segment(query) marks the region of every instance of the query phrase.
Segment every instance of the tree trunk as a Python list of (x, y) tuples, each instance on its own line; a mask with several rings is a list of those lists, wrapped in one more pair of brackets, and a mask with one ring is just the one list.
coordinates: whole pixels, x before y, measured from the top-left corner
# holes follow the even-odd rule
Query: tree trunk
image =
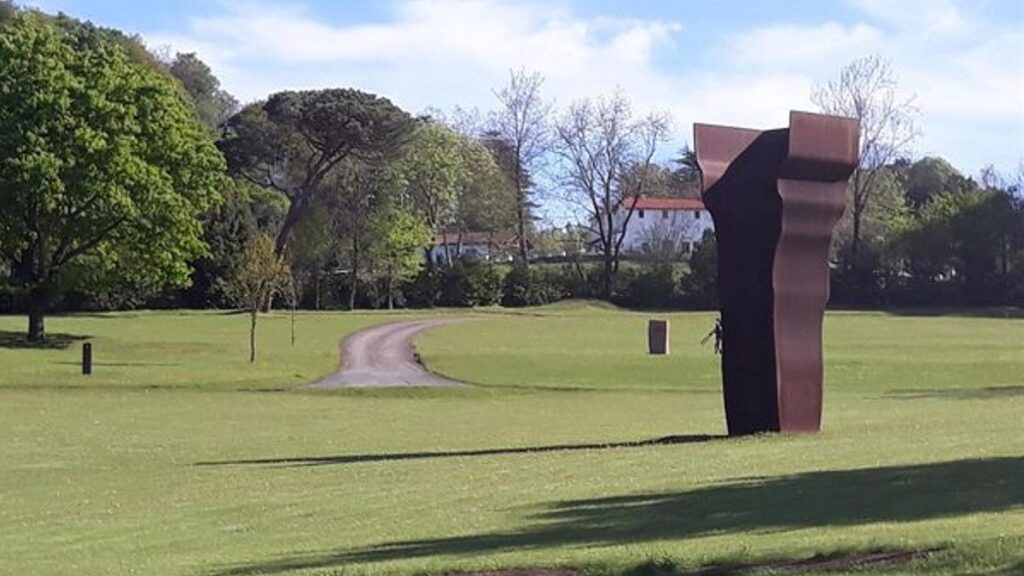
[(387, 300), (388, 310), (394, 310), (394, 298), (393, 300), (394, 290), (393, 286), (394, 284), (394, 280), (393, 275), (389, 272), (387, 280)]
[(249, 359), (250, 363), (254, 363), (256, 358), (256, 336), (257, 318), (258, 310), (254, 308), (250, 310), (250, 357)]
[(434, 263), (432, 251), (432, 247), (425, 247), (424, 251), (426, 262), (425, 267), (428, 274), (434, 272)]
[(353, 235), (352, 247), (353, 251), (349, 298), (348, 309), (351, 311), (355, 309), (358, 281), (359, 259), (359, 243), (357, 235)]
[(291, 289), (291, 304), (290, 327), (290, 344), (294, 347), (296, 339), (296, 329), (295, 331), (296, 323), (297, 295), (293, 282)]
[(27, 337), (30, 342), (41, 342), (45, 341), (45, 305), (40, 306), (34, 303), (30, 305), (28, 313), (28, 330)]
[(283, 255), (286, 249), (292, 230), (299, 222), (304, 214), (306, 207), (306, 201), (301, 197), (293, 200), (290, 204), (275, 241), (275, 250), (278, 255)]
[(527, 202), (523, 170), (522, 159), (520, 156), (520, 150), (517, 144), (516, 152), (514, 182), (517, 194), (517, 212), (518, 242), (519, 256), (524, 266), (529, 266), (525, 231), (526, 227), (526, 202)]
[(520, 205), (518, 209), (518, 240), (519, 254), (524, 266), (529, 266), (528, 254), (525, 230), (525, 211), (523, 205), (525, 201), (523, 193), (520, 191)]
[(855, 204), (852, 216), (852, 234), (850, 250), (850, 266), (854, 268), (859, 268), (858, 258), (860, 239), (861, 219), (862, 221), (863, 210)]
[(315, 273), (314, 282), (314, 307), (318, 312), (321, 308), (321, 273), (318, 267)]
[(612, 296), (613, 263), (612, 259), (610, 254), (606, 254), (604, 259), (603, 276), (602, 296), (605, 301), (610, 301)]

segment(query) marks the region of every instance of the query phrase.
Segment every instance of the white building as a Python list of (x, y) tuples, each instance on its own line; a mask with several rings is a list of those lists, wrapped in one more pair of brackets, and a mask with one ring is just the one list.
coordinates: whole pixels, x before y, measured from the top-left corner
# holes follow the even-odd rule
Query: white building
[(701, 240), (705, 231), (713, 229), (712, 219), (701, 200), (684, 198), (641, 197), (624, 203), (613, 216), (613, 225), (617, 231), (621, 230), (629, 212), (631, 205), (635, 204), (633, 213), (629, 220), (622, 246), (622, 253), (646, 253), (670, 251), (688, 255)]

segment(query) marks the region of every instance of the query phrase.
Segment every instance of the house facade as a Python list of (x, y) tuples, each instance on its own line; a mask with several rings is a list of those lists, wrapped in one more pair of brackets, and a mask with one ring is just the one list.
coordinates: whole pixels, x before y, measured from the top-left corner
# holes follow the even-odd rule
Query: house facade
[[(685, 255), (689, 255), (704, 236), (705, 231), (713, 229), (713, 222), (710, 214), (700, 200), (687, 198), (639, 197), (623, 203), (613, 216), (613, 225), (616, 231), (620, 231), (625, 225), (626, 231), (622, 246), (622, 252), (638, 254), (668, 251)], [(630, 208), (634, 209), (627, 226), (626, 221)]]

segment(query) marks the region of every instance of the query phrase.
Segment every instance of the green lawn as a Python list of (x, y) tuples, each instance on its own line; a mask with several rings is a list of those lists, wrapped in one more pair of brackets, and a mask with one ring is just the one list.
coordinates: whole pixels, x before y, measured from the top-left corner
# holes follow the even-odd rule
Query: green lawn
[[(22, 317), (0, 317), (0, 574), (402, 574), (496, 567), (574, 566), (600, 573), (654, 573), (653, 564), (688, 566), (752, 563), (871, 549), (943, 549), (927, 559), (870, 573), (1008, 576), (1024, 572), (1024, 319), (963, 315), (927, 317), (838, 312), (828, 316), (825, 432), (819, 435), (725, 439), (716, 358), (696, 343), (711, 326), (712, 315), (696, 313), (653, 315), (672, 319), (672, 357), (645, 355), (646, 315), (580, 304), (508, 313), (487, 311), (420, 337), (419, 348), (429, 367), (477, 385), (455, 390), (308, 391), (297, 388), (334, 368), (340, 335), (367, 325), (415, 316), (411, 314), (299, 314), (296, 347), (289, 346), (289, 316), (282, 312), (261, 320), (261, 361), (247, 364), (246, 317), (213, 313), (148, 313), (55, 317), (47, 325), (65, 347), (21, 348)], [(78, 375), (79, 337), (88, 335), (96, 348), (96, 375)]]

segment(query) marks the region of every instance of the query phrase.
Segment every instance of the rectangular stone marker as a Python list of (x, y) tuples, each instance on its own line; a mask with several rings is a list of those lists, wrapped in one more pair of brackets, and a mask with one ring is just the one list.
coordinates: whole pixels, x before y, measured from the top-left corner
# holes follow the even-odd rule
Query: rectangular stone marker
[(92, 344), (89, 342), (85, 342), (82, 347), (82, 375), (90, 375), (92, 372)]
[(650, 320), (648, 328), (648, 338), (649, 354), (656, 355), (667, 355), (670, 353), (669, 342), (669, 322), (666, 320)]

